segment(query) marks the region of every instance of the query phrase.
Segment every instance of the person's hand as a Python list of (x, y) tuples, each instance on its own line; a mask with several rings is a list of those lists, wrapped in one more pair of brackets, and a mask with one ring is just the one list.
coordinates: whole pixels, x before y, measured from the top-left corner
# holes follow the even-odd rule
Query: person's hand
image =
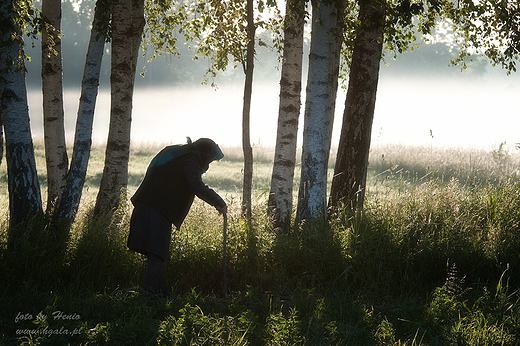
[(227, 214), (227, 205), (226, 205), (222, 207), (216, 207), (216, 210), (221, 214)]

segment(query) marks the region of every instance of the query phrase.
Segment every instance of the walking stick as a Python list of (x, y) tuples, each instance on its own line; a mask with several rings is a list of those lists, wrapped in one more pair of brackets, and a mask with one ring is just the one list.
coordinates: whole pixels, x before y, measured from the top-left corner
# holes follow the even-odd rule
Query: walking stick
[(227, 276), (226, 262), (227, 234), (227, 213), (223, 213), (223, 286), (226, 299), (227, 297)]

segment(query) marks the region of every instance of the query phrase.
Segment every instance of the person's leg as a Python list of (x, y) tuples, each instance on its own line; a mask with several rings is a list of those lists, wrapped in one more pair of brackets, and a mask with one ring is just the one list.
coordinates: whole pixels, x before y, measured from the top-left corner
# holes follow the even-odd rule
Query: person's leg
[(163, 275), (163, 271), (165, 263), (162, 258), (154, 254), (148, 254), (147, 260), (144, 279), (143, 284), (143, 289), (145, 293), (155, 297), (164, 297), (168, 294), (166, 287)]

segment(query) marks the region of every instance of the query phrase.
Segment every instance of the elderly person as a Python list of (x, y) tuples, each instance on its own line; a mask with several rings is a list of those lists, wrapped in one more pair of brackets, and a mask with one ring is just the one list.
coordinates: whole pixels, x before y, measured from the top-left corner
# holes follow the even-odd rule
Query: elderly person
[(196, 196), (215, 207), (219, 213), (227, 213), (227, 206), (224, 200), (213, 190), (202, 182), (202, 176), (208, 169), (211, 162), (222, 159), (224, 155), (216, 143), (210, 139), (202, 138), (192, 143), (188, 137), (188, 144), (168, 146), (159, 152), (150, 163), (143, 181), (131, 199), (134, 206), (130, 224), (130, 232), (127, 245), (130, 249), (143, 254), (147, 256), (147, 260), (144, 281), (140, 289), (146, 294), (153, 297), (163, 297), (168, 295), (163, 276), (163, 270), (165, 262), (169, 261), (169, 246), (171, 238), (172, 223), (179, 230)]

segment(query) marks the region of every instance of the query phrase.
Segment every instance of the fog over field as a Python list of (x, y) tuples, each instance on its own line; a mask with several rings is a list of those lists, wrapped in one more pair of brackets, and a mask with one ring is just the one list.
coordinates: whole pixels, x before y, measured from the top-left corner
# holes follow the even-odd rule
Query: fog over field
[[(455, 52), (441, 44), (423, 44), (421, 48), (397, 57), (395, 61), (390, 58), (382, 62), (373, 129), (373, 144), (399, 143), (421, 145), (473, 147), (491, 149), (503, 142), (512, 145), (520, 141), (520, 112), (517, 101), (520, 94), (520, 77), (517, 73), (509, 76), (499, 67), (492, 68), (485, 59), (474, 59), (466, 70), (448, 65)], [(182, 59), (162, 58), (147, 63), (142, 59), (139, 69), (146, 72), (145, 77), (137, 76), (133, 110), (132, 136), (134, 142), (162, 143), (183, 143), (187, 135), (193, 138), (210, 137), (225, 146), (241, 145), (241, 132), (243, 77), (241, 68), (230, 70), (215, 79), (218, 88), (200, 84), (207, 61), (192, 62), (187, 56)], [(266, 55), (258, 54), (255, 70), (251, 116), (251, 142), (263, 146), (274, 146), (277, 126), (280, 67), (271, 53)], [(68, 87), (65, 93), (65, 105), (67, 138), (72, 141), (79, 97), (81, 63), (76, 62), (75, 69), (67, 65), (67, 54), (64, 50), (64, 81)], [(102, 144), (106, 139), (110, 112), (109, 71), (109, 55), (106, 53), (95, 117), (94, 141)], [(34, 138), (42, 138), (42, 112), (37, 51), (33, 51), (34, 61), (30, 63), (28, 76), (30, 111)], [(339, 89), (332, 144), (338, 143), (346, 93), (346, 89)], [(305, 86), (304, 80), (299, 144), (303, 125)]]
[[(520, 94), (519, 78), (515, 75), (508, 78), (484, 79), (475, 82), (454, 80), (397, 78), (386, 79), (383, 72), (379, 87), (373, 129), (373, 143), (435, 144), (441, 146), (467, 146), (487, 148), (497, 145), (504, 141), (510, 144), (520, 142), (520, 112), (517, 101)], [(224, 145), (241, 145), (242, 85), (226, 85), (215, 91), (211, 87), (195, 85), (190, 87), (154, 87), (137, 89), (134, 100), (132, 134), (134, 141), (157, 142), (183, 142), (187, 135), (194, 138), (211, 137)], [(251, 119), (251, 141), (268, 147), (275, 144), (278, 108), (278, 85), (263, 83), (254, 86)], [(99, 142), (106, 140), (109, 117), (110, 95), (106, 89), (99, 93), (96, 110), (94, 141)], [(79, 90), (67, 90), (65, 94), (66, 128), (68, 138), (72, 140), (79, 97)], [(30, 94), (30, 109), (35, 139), (43, 136), (41, 125), (41, 93), (33, 90)], [(340, 90), (337, 101), (333, 143), (338, 143), (346, 91)], [(303, 115), (299, 124), (302, 129)], [(429, 135), (432, 129), (433, 138)]]

